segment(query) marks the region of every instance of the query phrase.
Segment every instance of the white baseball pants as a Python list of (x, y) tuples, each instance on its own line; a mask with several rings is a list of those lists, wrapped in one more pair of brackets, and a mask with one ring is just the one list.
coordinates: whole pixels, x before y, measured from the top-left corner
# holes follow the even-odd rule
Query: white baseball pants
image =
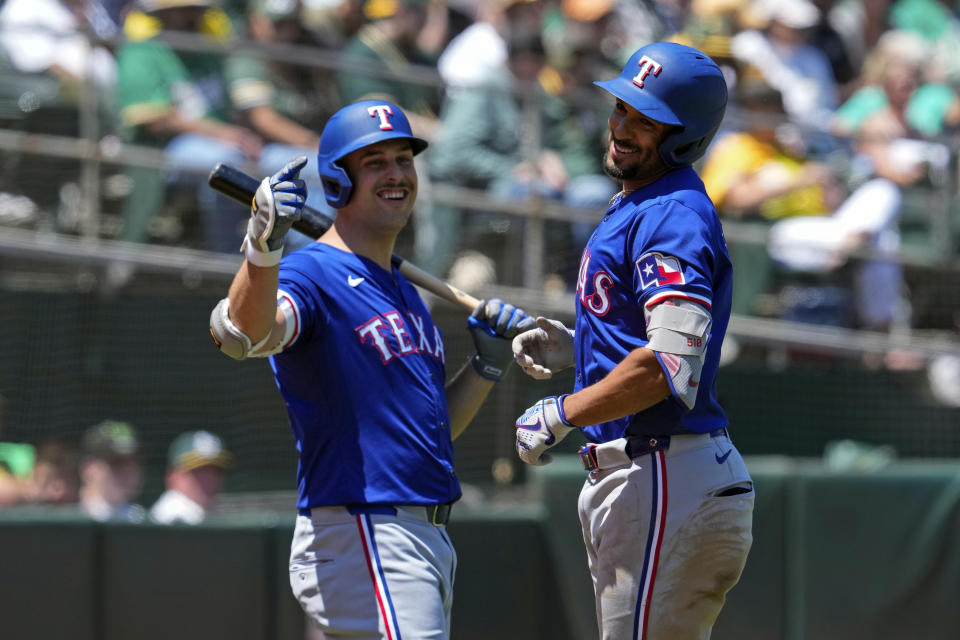
[(424, 507), (398, 507), (395, 514), (351, 514), (343, 507), (312, 508), (309, 517), (301, 514), (297, 517), (290, 558), (290, 580), (293, 593), (303, 609), (320, 627), (327, 638), (346, 637), (367, 640), (445, 640), (449, 638), (454, 576), (457, 562), (455, 550), (444, 527), (430, 524)]
[(672, 436), (669, 448), (629, 460), (624, 453), (621, 464), (591, 471), (582, 489), (578, 507), (595, 594), (599, 633), (601, 640), (707, 640), (727, 594), (739, 579), (752, 543), (752, 518), (754, 495), (751, 479), (741, 457), (727, 435), (702, 435)]

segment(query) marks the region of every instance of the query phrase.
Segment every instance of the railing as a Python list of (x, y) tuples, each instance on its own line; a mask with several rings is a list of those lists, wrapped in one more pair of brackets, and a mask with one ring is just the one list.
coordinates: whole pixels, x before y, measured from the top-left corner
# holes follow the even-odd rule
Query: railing
[[(171, 246), (130, 244), (102, 237), (100, 181), (105, 163), (156, 168), (164, 167), (163, 150), (127, 144), (110, 132), (99, 131), (99, 94), (90, 86), (79, 92), (79, 138), (0, 128), (0, 151), (79, 161), (81, 168), (79, 180), (83, 214), (75, 236), (0, 227), (0, 255), (67, 263), (86, 263), (101, 267), (111, 263), (130, 264), (140, 271), (183, 274), (185, 283), (200, 278), (230, 278), (239, 263), (240, 257)], [(585, 212), (534, 197), (518, 201), (496, 200), (486, 193), (449, 184), (434, 184), (429, 191), (432, 202), (467, 210), (493, 212), (525, 219), (521, 271), (517, 287), (494, 286), (496, 294), (512, 298), (539, 312), (572, 316), (572, 301), (568, 296), (559, 298), (543, 292), (544, 231), (548, 223), (572, 223), (584, 219)], [(960, 353), (953, 336), (899, 335), (862, 332), (791, 323), (772, 319), (737, 316), (731, 322), (729, 333), (744, 340), (772, 345), (800, 345), (847, 355), (884, 352), (902, 348), (925, 354)], [(256, 44), (239, 40), (227, 45), (217, 45), (202, 36), (170, 32), (159, 36), (178, 49), (226, 55), (238, 51), (250, 51), (279, 62), (393, 78), (395, 71), (340, 56), (336, 52), (302, 46)], [(950, 201), (955, 197), (953, 175), (946, 175), (937, 189), (939, 205), (929, 212), (932, 251), (917, 256), (905, 251), (893, 259), (908, 267), (933, 269), (960, 276), (960, 263), (953, 251)], [(730, 242), (764, 245), (767, 232), (749, 224), (724, 220), (725, 234)], [(412, 65), (403, 70), (403, 80), (440, 88), (443, 84), (435, 69)], [(536, 109), (535, 98), (530, 92), (520, 92), (529, 109)], [(538, 131), (528, 137), (535, 142), (528, 152), (535, 152), (540, 135)]]

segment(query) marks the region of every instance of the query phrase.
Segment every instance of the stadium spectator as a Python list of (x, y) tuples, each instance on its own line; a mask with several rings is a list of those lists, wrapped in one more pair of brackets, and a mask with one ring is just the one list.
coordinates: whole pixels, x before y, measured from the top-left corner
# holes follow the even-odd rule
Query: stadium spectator
[(786, 118), (781, 92), (746, 70), (737, 85), (730, 114), (740, 128), (721, 134), (707, 153), (703, 164), (702, 177), (708, 192), (722, 216), (743, 219), (763, 219), (771, 222), (783, 218), (798, 216), (821, 215), (839, 206), (843, 196), (842, 189), (831, 167), (808, 159), (807, 151), (796, 136), (784, 136)]
[(135, 429), (128, 423), (111, 420), (106, 420), (90, 427), (85, 433), (83, 439), (83, 456), (80, 463), (80, 506), (86, 515), (97, 521), (143, 522), (146, 518), (146, 510), (140, 505), (132, 502), (142, 488), (142, 467), (139, 455), (140, 448)]
[[(891, 30), (883, 34), (865, 62), (861, 80), (861, 88), (839, 107), (831, 121), (832, 132), (838, 136), (858, 139), (860, 144), (855, 149), (865, 153), (877, 171), (894, 170), (889, 161), (897, 159), (889, 153), (888, 144), (891, 140), (906, 138), (931, 140), (943, 136), (960, 124), (960, 100), (952, 87), (940, 81), (942, 69), (931, 63), (932, 48), (922, 37), (909, 31)], [(908, 173), (899, 178), (896, 171), (887, 176), (901, 184), (916, 182), (917, 176)]]
[[(865, 62), (863, 72), (863, 86), (839, 107), (832, 123), (833, 132), (850, 140), (853, 153), (853, 166), (860, 179), (882, 178), (896, 186), (906, 199), (900, 221), (914, 228), (921, 227), (930, 238), (931, 205), (927, 194), (946, 187), (950, 180), (951, 139), (960, 123), (960, 100), (954, 88), (937, 80), (943, 77), (944, 69), (931, 58), (933, 50), (929, 43), (915, 33), (899, 30), (892, 30), (883, 34)], [(864, 302), (882, 308), (893, 303), (871, 294)], [(882, 262), (874, 264), (874, 269), (901, 272), (901, 266)], [(891, 236), (889, 242), (900, 240)]]
[(820, 12), (821, 16), (817, 23), (810, 29), (807, 39), (810, 44), (824, 53), (829, 61), (836, 82), (838, 101), (842, 102), (856, 89), (863, 60), (862, 49), (864, 36), (854, 37), (849, 34), (849, 28), (844, 21), (844, 9), (836, 10), (839, 0), (811, 0)]
[(365, 0), (304, 0), (303, 5), (302, 23), (321, 47), (331, 50), (338, 51), (352, 38), (367, 21), (362, 9)]
[(819, 8), (808, 0), (764, 0), (758, 4), (759, 15), (766, 25), (761, 29), (747, 29), (734, 35), (730, 44), (733, 55), (741, 64), (752, 66), (760, 70), (766, 82), (781, 92), (785, 111), (791, 119), (814, 132), (821, 131), (837, 106), (837, 86), (830, 61), (824, 52), (809, 44), (807, 40), (808, 32), (819, 23), (821, 16)]
[[(336, 211), (327, 205), (316, 165), (316, 154), (319, 143), (318, 131), (338, 103), (333, 80), (326, 71), (312, 67), (271, 60), (260, 53), (241, 48), (228, 58), (225, 67), (226, 82), (231, 104), (243, 123), (265, 140), (258, 164), (260, 174), (271, 175), (286, 164), (290, 157), (305, 155), (309, 162), (302, 175), (308, 187), (308, 205), (327, 214), (332, 219), (336, 217)], [(247, 16), (247, 36), (253, 44), (276, 44), (313, 45), (312, 37), (303, 27), (300, 19), (302, 8), (300, 0), (251, 0)], [(312, 240), (293, 230), (288, 238), (288, 249), (296, 248)]]
[[(729, 133), (716, 142), (707, 155), (702, 174), (707, 191), (723, 216), (760, 219), (771, 223), (768, 249), (772, 259), (788, 273), (810, 275), (831, 285), (852, 290), (857, 325), (883, 329), (901, 321), (904, 308), (902, 272), (893, 261), (874, 257), (851, 261), (856, 251), (867, 248), (889, 256), (899, 249), (898, 220), (902, 199), (898, 186), (885, 179), (873, 178), (849, 193), (845, 185), (837, 182), (837, 168), (808, 159), (803, 150), (784, 143), (776, 134), (785, 117), (779, 92), (762, 81), (743, 79), (737, 89), (737, 103), (746, 112), (739, 114), (748, 127), (742, 132)], [(762, 257), (741, 270), (746, 282), (738, 291), (737, 312), (750, 312), (751, 298), (771, 285), (773, 270), (761, 268), (765, 263)], [(844, 325), (851, 321), (841, 304), (836, 316), (820, 315), (828, 323)], [(748, 260), (746, 251), (734, 251), (732, 259)], [(846, 286), (847, 265), (852, 266), (852, 283)]]
[(79, 481), (77, 468), (78, 458), (76, 448), (65, 439), (56, 436), (52, 436), (42, 440), (36, 447), (36, 458), (22, 495), (22, 502), (26, 504), (54, 506), (75, 505), (78, 500)]
[(169, 449), (166, 479), (166, 490), (153, 505), (149, 514), (152, 521), (162, 524), (181, 524), (196, 525), (204, 521), (222, 491), (224, 483), (224, 471), (231, 465), (233, 457), (225, 448), (221, 439), (210, 432), (201, 430), (182, 433), (174, 439)]
[[(225, 73), (231, 103), (247, 126), (262, 136), (266, 141), (285, 144), (282, 166), (293, 152), (289, 149), (316, 151), (320, 140), (316, 131), (336, 108), (338, 103), (332, 82), (323, 72), (310, 67), (271, 60), (259, 52), (241, 48), (227, 59)], [(252, 45), (284, 44), (311, 46), (315, 44), (300, 22), (301, 0), (251, 0), (248, 10), (246, 36)], [(262, 156), (269, 154), (265, 148)]]
[(545, 4), (540, 0), (490, 0), (475, 3), (474, 22), (450, 40), (441, 53), (437, 62), (438, 69), (448, 92), (463, 87), (478, 86), (488, 81), (494, 74), (507, 72), (506, 64), (508, 55), (506, 36), (508, 30), (521, 31), (538, 31), (541, 27)]
[[(448, 94), (442, 114), (442, 126), (438, 134), (431, 159), (431, 174), (435, 180), (487, 191), (500, 199), (521, 199), (533, 193), (577, 207), (592, 208), (605, 205), (617, 190), (615, 182), (600, 173), (599, 162), (602, 152), (602, 128), (606, 118), (597, 119), (595, 112), (588, 108), (578, 110), (562, 93), (579, 88), (579, 82), (566, 83), (555, 68), (545, 69), (545, 53), (540, 32), (511, 29), (507, 36), (509, 74), (493, 72), (482, 85), (463, 88)], [(568, 225), (555, 224), (548, 227), (547, 273), (560, 275), (564, 282), (574, 282), (572, 270), (577, 260), (571, 257), (573, 249)], [(462, 226), (473, 234), (501, 234), (508, 231), (519, 240), (513, 222), (489, 215), (473, 215)], [(452, 211), (435, 215), (436, 224), (448, 226), (439, 236), (445, 238), (459, 238), (462, 212)], [(531, 117), (536, 118), (543, 134), (542, 145), (530, 145)], [(430, 266), (437, 272), (445, 271), (449, 257), (436, 250)], [(453, 243), (448, 243), (450, 253), (457, 250)], [(532, 117), (528, 106), (536, 105)], [(595, 161), (591, 162), (590, 151), (594, 151)]]
[(26, 481), (28, 479), (33, 466), (35, 454), (35, 448), (28, 443), (6, 442), (0, 442), (0, 508), (18, 504), (22, 499), (24, 493)]
[(135, 186), (124, 212), (123, 240), (142, 241), (146, 239), (148, 224), (164, 203), (166, 183), (186, 185), (194, 189), (196, 201), (202, 214), (206, 249), (237, 253), (236, 238), (243, 221), (238, 217), (236, 205), (207, 187), (206, 178), (211, 168), (221, 161), (241, 166), (259, 160), (263, 139), (248, 128), (230, 123), (221, 60), (217, 55), (179, 51), (155, 37), (162, 31), (202, 34), (211, 38), (211, 42), (224, 42), (231, 34), (230, 21), (213, 0), (137, 0), (139, 11), (128, 14), (124, 27), (128, 40), (117, 52), (119, 106), (124, 135), (129, 142), (162, 148), (165, 154), (166, 170), (161, 174), (151, 169), (130, 169)]
[[(0, 441), (0, 508), (16, 505), (21, 499), (24, 483), (29, 474), (34, 462), (35, 450), (32, 445), (25, 443)], [(6, 400), (0, 393), (0, 436), (2, 436), (3, 428), (3, 417)]]
[(47, 73), (63, 83), (65, 95), (76, 95), (78, 83), (91, 79), (100, 90), (112, 92), (116, 79), (116, 63), (108, 48), (91, 43), (87, 30), (102, 37), (114, 36), (109, 18), (99, 20), (100, 13), (88, 14), (88, 4), (95, 8), (97, 3), (88, 3), (83, 0), (5, 0), (0, 9), (0, 45), (8, 63), (20, 72), (34, 74)]
[[(91, 131), (94, 121), (101, 131), (112, 131), (116, 124), (113, 95), (116, 81), (116, 62), (108, 46), (98, 43), (97, 38), (112, 38), (115, 34), (115, 26), (99, 2), (88, 0), (6, 0), (0, 6), (0, 126), (41, 134), (76, 137)], [(56, 212), (56, 229), (65, 232), (74, 231), (94, 212), (80, 209), (68, 195), (77, 189), (77, 161), (72, 158), (43, 157), (45, 180), (32, 180), (37, 174), (36, 156), (8, 148), (5, 152), (3, 177), (4, 191), (0, 193), (0, 224), (32, 227), (45, 222), (51, 212)], [(92, 115), (95, 107), (97, 118), (82, 119), (81, 113)]]

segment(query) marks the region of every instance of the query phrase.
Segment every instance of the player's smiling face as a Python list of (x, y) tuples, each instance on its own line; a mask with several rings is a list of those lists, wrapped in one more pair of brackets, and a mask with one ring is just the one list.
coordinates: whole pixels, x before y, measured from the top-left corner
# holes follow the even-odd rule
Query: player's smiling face
[(632, 191), (654, 181), (666, 173), (670, 169), (664, 163), (657, 150), (662, 141), (672, 128), (671, 126), (648, 118), (626, 103), (618, 99), (609, 118), (608, 146), (604, 158), (604, 172), (623, 183), (624, 191)]
[(353, 209), (374, 214), (375, 218), (384, 222), (397, 223), (401, 227), (405, 224), (413, 208), (416, 199), (418, 182), (414, 164), (413, 151), (408, 140), (399, 139), (383, 141), (358, 150), (346, 156), (343, 163), (353, 185), (349, 206)]

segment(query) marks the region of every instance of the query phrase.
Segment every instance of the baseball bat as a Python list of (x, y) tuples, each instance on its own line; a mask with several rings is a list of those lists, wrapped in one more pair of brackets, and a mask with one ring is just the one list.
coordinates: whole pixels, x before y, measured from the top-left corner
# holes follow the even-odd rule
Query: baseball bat
[[(479, 304), (480, 300), (421, 269), (393, 253), (391, 260), (394, 266), (411, 282), (470, 313)], [(261, 181), (229, 164), (218, 163), (208, 177), (208, 185), (218, 192), (249, 207)], [(308, 206), (303, 206), (300, 219), (292, 225), (294, 229), (312, 238), (319, 238), (333, 223), (333, 218)]]

